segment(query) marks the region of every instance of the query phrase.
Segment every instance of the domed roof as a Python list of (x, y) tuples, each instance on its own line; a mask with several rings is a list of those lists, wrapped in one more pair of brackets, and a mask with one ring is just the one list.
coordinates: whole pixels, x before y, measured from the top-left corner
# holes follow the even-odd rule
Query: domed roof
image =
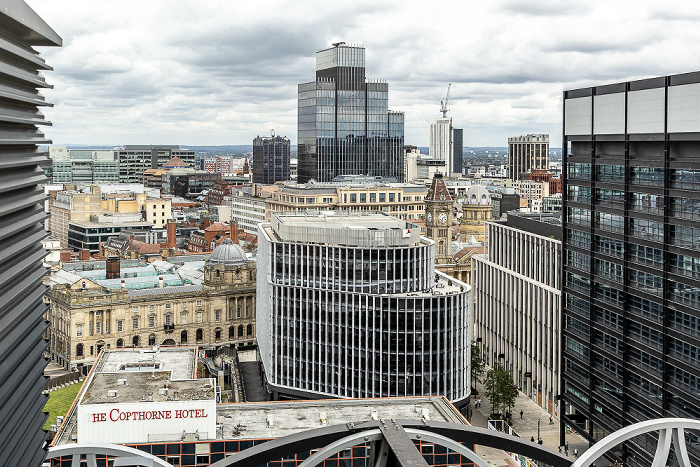
[(226, 266), (243, 265), (247, 263), (247, 260), (245, 252), (240, 245), (234, 244), (230, 238), (227, 238), (218, 246), (214, 248), (209, 259), (207, 260), (207, 264), (223, 264)]
[(489, 193), (487, 189), (481, 185), (476, 184), (469, 187), (466, 192), (466, 203), (470, 205), (491, 205), (491, 198)]

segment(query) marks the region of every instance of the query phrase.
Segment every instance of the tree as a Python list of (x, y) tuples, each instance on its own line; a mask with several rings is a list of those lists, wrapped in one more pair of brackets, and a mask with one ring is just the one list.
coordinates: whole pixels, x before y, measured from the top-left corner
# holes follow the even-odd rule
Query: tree
[(495, 367), (488, 371), (485, 383), (485, 394), (491, 402), (493, 407), (494, 413), (498, 410), (501, 412), (509, 411), (514, 404), (517, 397), (517, 393), (514, 389), (513, 379), (511, 373), (503, 367), (502, 363), (497, 363)]
[(477, 342), (472, 342), (471, 347), (471, 383), (473, 388), (476, 389), (476, 380), (484, 375), (484, 367), (485, 367), (480, 348), (476, 343)]

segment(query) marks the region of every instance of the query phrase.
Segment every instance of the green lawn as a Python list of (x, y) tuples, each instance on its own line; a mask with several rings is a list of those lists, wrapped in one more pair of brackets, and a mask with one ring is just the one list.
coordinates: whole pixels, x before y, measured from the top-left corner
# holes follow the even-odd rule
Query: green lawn
[(57, 416), (65, 416), (69, 410), (82, 385), (82, 381), (54, 391), (49, 393), (49, 398), (43, 410), (45, 412), (49, 412), (49, 416), (43, 428), (47, 430), (50, 428), (50, 425), (55, 424)]

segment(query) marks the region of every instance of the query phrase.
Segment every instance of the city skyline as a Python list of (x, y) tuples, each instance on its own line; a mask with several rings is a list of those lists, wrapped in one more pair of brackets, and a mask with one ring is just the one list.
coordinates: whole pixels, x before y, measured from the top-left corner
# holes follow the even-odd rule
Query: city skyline
[[(546, 2), (528, 6), (508, 1), (471, 5), (464, 15), (418, 2), (377, 4), (369, 1), (335, 6), (332, 12), (312, 3), (291, 7), (281, 3), (217, 5), (151, 1), (145, 6), (127, 0), (119, 10), (107, 10), (103, 4), (75, 0), (65, 3), (31, 0), (29, 5), (65, 39), (63, 49), (39, 49), (55, 69), (44, 74), (55, 89), (43, 92), (55, 107), (44, 112), (55, 124), (44, 132), (56, 144), (156, 144), (209, 145), (240, 144), (272, 129), (296, 143), (296, 85), (309, 80), (315, 52), (339, 41), (362, 44), (367, 50), (367, 69), (392, 85), (391, 109), (406, 112), (405, 144), (428, 146), (429, 124), (439, 116), (440, 102), (452, 82), (448, 108), (456, 126), (464, 128), (464, 146), (504, 146), (509, 136), (531, 133), (552, 134), (552, 147), (560, 147), (562, 90), (690, 71), (700, 34), (692, 25), (700, 16), (700, 5), (676, 5), (670, 12), (654, 2), (616, 3), (615, 9), (598, 2)], [(587, 70), (585, 78), (575, 70)]]

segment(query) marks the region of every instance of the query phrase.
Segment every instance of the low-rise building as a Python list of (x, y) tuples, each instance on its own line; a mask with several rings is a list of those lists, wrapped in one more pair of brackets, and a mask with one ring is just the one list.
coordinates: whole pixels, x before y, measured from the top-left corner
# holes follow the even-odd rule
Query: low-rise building
[[(267, 402), (219, 403), (221, 389), (214, 378), (197, 378), (198, 349), (194, 347), (168, 348), (161, 347), (152, 349), (111, 349), (103, 351), (94, 370), (83, 384), (70, 411), (60, 425), (51, 445), (62, 446), (76, 442), (85, 443), (123, 444), (157, 456), (174, 466), (190, 467), (207, 466), (246, 449), (277, 438), (295, 434), (301, 437), (304, 431), (340, 425), (356, 425), (375, 420), (427, 421), (464, 425), (468, 424), (454, 406), (443, 397), (420, 397)], [(429, 466), (470, 466), (472, 462), (447, 448), (421, 439), (417, 447)], [(378, 451), (379, 442), (369, 441), (343, 450), (320, 464), (326, 467), (344, 465), (367, 465), (369, 457)], [(300, 453), (266, 464), (271, 467), (283, 465), (298, 465), (315, 451), (326, 447), (322, 445), (299, 446)], [(59, 467), (61, 462), (54, 458), (52, 466)]]
[(424, 199), (428, 192), (428, 186), (405, 183), (397, 183), (386, 179), (370, 177), (342, 176), (331, 182), (310, 182), (305, 184), (285, 183), (265, 201), (266, 222), (270, 220), (270, 214), (274, 212), (296, 212), (310, 209), (321, 210), (382, 211), (404, 220), (419, 219), (423, 217)]
[(209, 348), (255, 342), (255, 262), (248, 260), (242, 248), (227, 239), (207, 259), (201, 256), (178, 257), (146, 264), (139, 261), (120, 261), (116, 258), (65, 265), (49, 279), (50, 288), (45, 297), (51, 307), (45, 317), (52, 324), (47, 331), (51, 359), (71, 369), (90, 366), (101, 349), (139, 346), (196, 344)]

